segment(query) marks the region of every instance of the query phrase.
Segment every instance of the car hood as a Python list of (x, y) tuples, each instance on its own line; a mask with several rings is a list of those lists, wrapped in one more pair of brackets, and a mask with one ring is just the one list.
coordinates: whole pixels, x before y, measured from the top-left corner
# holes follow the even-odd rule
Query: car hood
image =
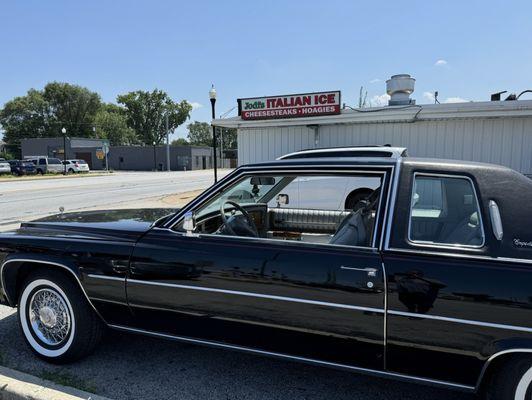
[(69, 234), (79, 236), (89, 236), (93, 235), (104, 236), (114, 236), (118, 238), (129, 239), (133, 239), (139, 237), (153, 226), (155, 222), (175, 213), (177, 209), (160, 208), (162, 209), (134, 209), (112, 210), (79, 212), (58, 214), (29, 222), (25, 222), (21, 224), (21, 231), (30, 230), (49, 233), (54, 233), (62, 235)]

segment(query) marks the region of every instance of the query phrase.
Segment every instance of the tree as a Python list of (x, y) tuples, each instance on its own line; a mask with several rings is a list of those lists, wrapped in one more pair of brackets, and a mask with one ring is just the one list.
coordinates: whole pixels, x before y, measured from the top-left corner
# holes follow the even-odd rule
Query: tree
[[(68, 136), (91, 137), (93, 125), (95, 115), (101, 109), (101, 102), (99, 94), (81, 86), (57, 82), (51, 82), (46, 85), (43, 92), (44, 99), (48, 102), (50, 113), (53, 117), (50, 121), (50, 127), (54, 132), (59, 132), (62, 127), (66, 127)], [(58, 135), (56, 133), (52, 136)]]
[(187, 125), (188, 133), (187, 138), (191, 145), (206, 146), (212, 146), (212, 129), (210, 124), (203, 122), (195, 121)]
[(232, 149), (237, 149), (237, 129), (233, 128), (219, 128), (217, 132), (217, 136), (218, 142), (222, 144), (222, 148), (225, 150)]
[(68, 136), (90, 137), (92, 133), (92, 126), (95, 115), (100, 108), (101, 104), (99, 95), (85, 88), (67, 83), (52, 82), (47, 84), (42, 91), (30, 89), (25, 96), (17, 97), (7, 102), (0, 112), (0, 123), (5, 131), (4, 140), (10, 145), (18, 146), (21, 139), (27, 138), (52, 137), (61, 135), (61, 128), (66, 127)]
[(96, 138), (108, 139), (111, 146), (128, 145), (138, 144), (138, 139), (134, 130), (127, 125), (127, 119), (125, 115), (125, 110), (118, 106), (113, 104), (104, 104), (97, 113), (94, 119), (94, 125), (96, 128)]
[(172, 141), (171, 144), (173, 146), (188, 146), (191, 144), (184, 138), (179, 138), (177, 139)]
[(117, 97), (118, 103), (123, 104), (125, 108), (128, 126), (135, 130), (140, 140), (146, 144), (159, 144), (163, 142), (166, 136), (166, 119), (168, 116), (168, 127), (171, 132), (188, 119), (192, 110), (191, 104), (184, 100), (178, 103), (174, 102), (165, 92), (157, 89), (151, 92), (139, 91), (130, 92)]
[(41, 137), (49, 136), (50, 130), (50, 124), (49, 122), (52, 117), (50, 114), (50, 108), (48, 103), (44, 98), (42, 92), (38, 91), (34, 89), (30, 89), (26, 96), (17, 97), (7, 102), (4, 107), (0, 112), (0, 122), (4, 130), (4, 139), (7, 144), (18, 146), (22, 138)]

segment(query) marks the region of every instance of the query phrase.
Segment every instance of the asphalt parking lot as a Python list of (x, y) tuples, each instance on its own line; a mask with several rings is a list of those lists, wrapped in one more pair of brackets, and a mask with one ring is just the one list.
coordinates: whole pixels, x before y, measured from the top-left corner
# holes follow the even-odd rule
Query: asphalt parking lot
[(292, 400), (296, 399), (361, 400), (445, 400), (473, 400), (473, 396), (453, 391), (370, 377), (309, 365), (234, 352), (110, 331), (94, 354), (82, 361), (66, 366), (50, 365), (36, 358), (25, 345), (19, 331), (15, 312), (8, 307), (0, 306), (0, 331), (2, 335), (0, 342), (0, 359), (3, 364), (15, 369), (51, 379), (58, 376), (65, 383), (118, 400), (155, 399), (245, 399)]

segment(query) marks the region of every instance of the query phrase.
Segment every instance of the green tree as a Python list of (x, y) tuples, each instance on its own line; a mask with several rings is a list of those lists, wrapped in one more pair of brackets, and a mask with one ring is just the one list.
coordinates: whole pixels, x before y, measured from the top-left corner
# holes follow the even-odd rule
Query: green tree
[(21, 139), (27, 138), (60, 136), (62, 127), (66, 127), (68, 136), (90, 137), (92, 133), (92, 126), (95, 116), (101, 105), (99, 95), (83, 87), (66, 83), (52, 82), (47, 84), (42, 91), (30, 89), (25, 96), (17, 97), (7, 102), (0, 112), (0, 123), (5, 131), (4, 140), (10, 145), (18, 146)]
[(0, 123), (4, 130), (4, 139), (7, 144), (18, 146), (21, 139), (35, 137), (44, 137), (49, 136), (50, 130), (50, 125), (49, 121), (53, 117), (50, 113), (50, 108), (48, 103), (43, 96), (42, 92), (34, 89), (30, 89), (25, 96), (17, 97), (7, 102), (4, 107), (0, 112)]
[(138, 144), (138, 139), (134, 130), (127, 125), (127, 118), (125, 114), (125, 110), (118, 106), (113, 104), (104, 104), (97, 113), (94, 119), (94, 125), (96, 128), (96, 138), (108, 139), (112, 146)]
[(188, 146), (191, 144), (184, 138), (180, 138), (173, 140), (171, 143), (172, 146)]
[(223, 150), (233, 149), (237, 149), (237, 129), (233, 128), (218, 128), (217, 135), (218, 142), (223, 145)]
[(212, 146), (212, 129), (210, 124), (203, 122), (195, 121), (187, 125), (188, 133), (187, 138), (191, 145), (208, 146)]
[(166, 136), (166, 118), (168, 118), (168, 127), (171, 132), (188, 119), (192, 110), (191, 104), (184, 100), (178, 103), (174, 102), (166, 93), (160, 90), (155, 90), (151, 92), (141, 91), (131, 92), (117, 97), (118, 103), (123, 104), (126, 110), (126, 113), (128, 126), (134, 129), (141, 141), (146, 144), (159, 144), (163, 142)]
[(86, 137), (91, 137), (95, 114), (100, 110), (101, 106), (100, 96), (86, 88), (76, 85), (58, 82), (51, 82), (46, 85), (43, 91), (43, 96), (49, 106), (49, 113), (54, 116), (49, 122), (51, 128), (54, 132), (53, 137), (62, 129), (60, 128), (65, 127), (69, 136)]

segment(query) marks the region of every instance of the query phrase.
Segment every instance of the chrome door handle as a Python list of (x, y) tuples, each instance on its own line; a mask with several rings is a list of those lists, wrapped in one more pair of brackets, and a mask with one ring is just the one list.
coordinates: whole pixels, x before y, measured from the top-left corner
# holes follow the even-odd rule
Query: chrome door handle
[(359, 268), (347, 266), (342, 265), (340, 268), (346, 270), (351, 270), (355, 271), (366, 272), (369, 278), (370, 277), (375, 277), (376, 275), (378, 270), (375, 268), (368, 267), (364, 268)]

